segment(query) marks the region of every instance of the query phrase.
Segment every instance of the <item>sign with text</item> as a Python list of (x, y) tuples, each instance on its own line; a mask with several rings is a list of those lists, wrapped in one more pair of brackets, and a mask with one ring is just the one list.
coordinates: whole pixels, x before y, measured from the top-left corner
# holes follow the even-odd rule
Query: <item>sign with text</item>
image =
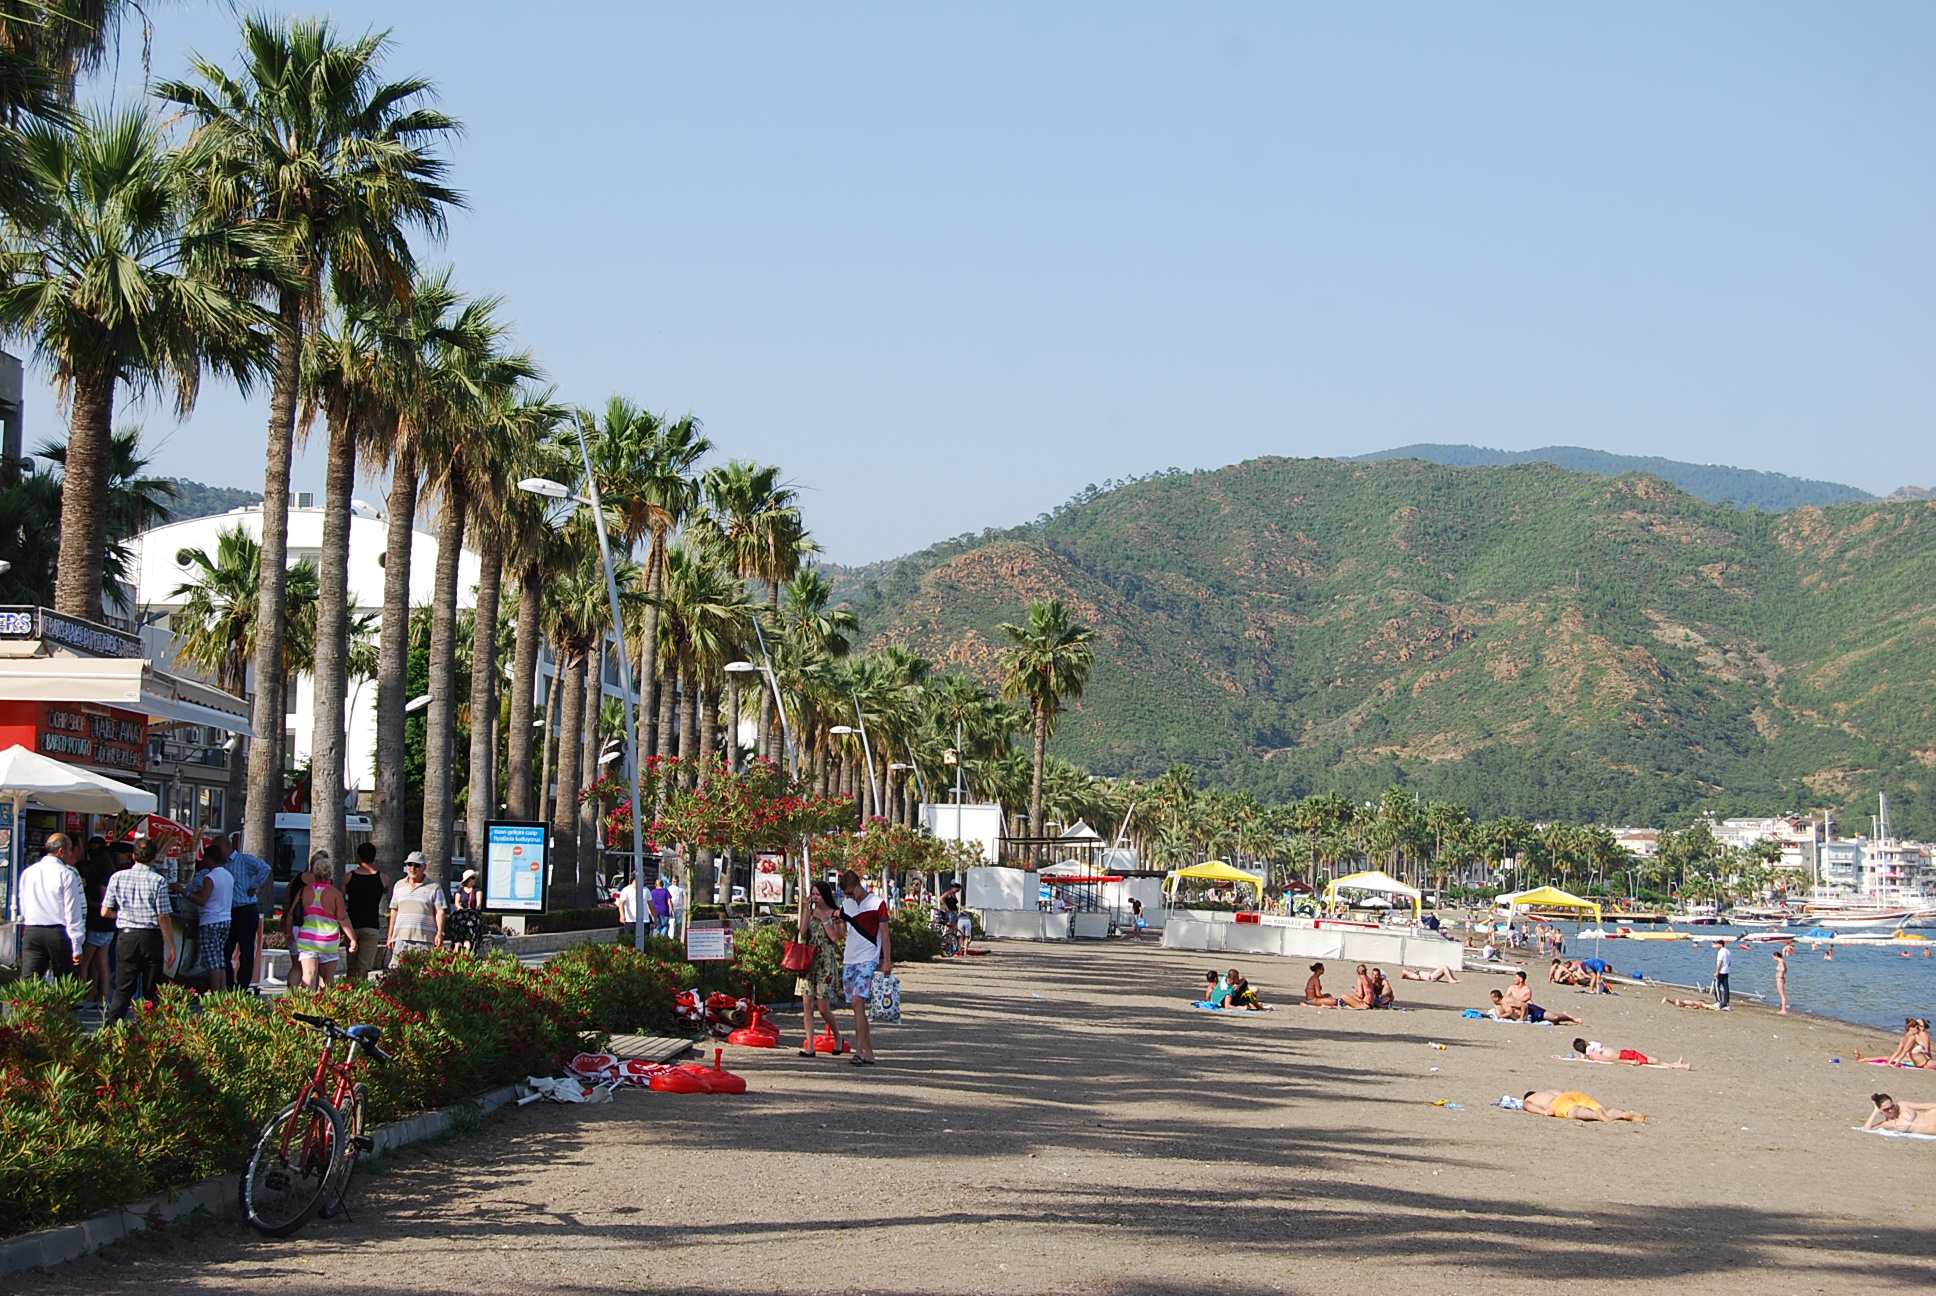
[(734, 947), (731, 928), (712, 928), (688, 927), (686, 939), (688, 961), (726, 961), (734, 958)]
[(512, 913), (541, 913), (545, 911), (548, 894), (548, 828), (542, 823), (515, 821), (487, 821), (485, 835), (485, 910)]

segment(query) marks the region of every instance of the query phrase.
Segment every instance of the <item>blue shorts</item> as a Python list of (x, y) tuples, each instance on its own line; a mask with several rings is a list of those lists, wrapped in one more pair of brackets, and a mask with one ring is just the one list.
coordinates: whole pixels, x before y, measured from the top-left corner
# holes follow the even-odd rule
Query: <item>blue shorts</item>
[(113, 944), (116, 933), (112, 931), (90, 931), (85, 932), (84, 942), (88, 946), (104, 947)]
[(857, 963), (843, 964), (843, 994), (849, 999), (860, 998), (865, 999), (871, 997), (874, 981), (879, 969), (879, 959)]

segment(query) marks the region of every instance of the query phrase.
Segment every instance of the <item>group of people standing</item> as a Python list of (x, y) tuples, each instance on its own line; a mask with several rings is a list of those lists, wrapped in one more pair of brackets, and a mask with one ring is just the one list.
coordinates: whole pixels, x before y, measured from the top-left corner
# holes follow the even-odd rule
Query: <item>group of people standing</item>
[[(138, 994), (153, 1002), (162, 980), (204, 974), (210, 991), (255, 987), (264, 890), (273, 876), (268, 863), (239, 849), (238, 834), (218, 835), (205, 841), (196, 869), (185, 883), (167, 880), (161, 841), (143, 837), (116, 850), (96, 836), (84, 850), (66, 833), (49, 835), (42, 856), (20, 876), (22, 978), (80, 976), (89, 983), (88, 1007), (106, 1002), (104, 1024), (122, 1020)], [(319, 849), (290, 881), (282, 907), (292, 960), (304, 987), (327, 985), (341, 974), (364, 980), (377, 966), (378, 950), (433, 949), (473, 928), (482, 933), (483, 894), (473, 870), (448, 902), (441, 886), (425, 877), (426, 859), (420, 851), (405, 858), (405, 876), (392, 885), (375, 866), (375, 848), (367, 843), (357, 849), (357, 864), (339, 886), (329, 853)], [(179, 943), (191, 913), (195, 919), (196, 950), (192, 964), (170, 966), (169, 948)], [(381, 915), (386, 894), (389, 900), (388, 931)]]

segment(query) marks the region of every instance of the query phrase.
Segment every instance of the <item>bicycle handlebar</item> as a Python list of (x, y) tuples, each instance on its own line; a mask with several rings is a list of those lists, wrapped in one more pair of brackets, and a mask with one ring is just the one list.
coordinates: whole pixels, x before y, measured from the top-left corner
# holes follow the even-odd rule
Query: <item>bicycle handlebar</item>
[(349, 1040), (361, 1047), (378, 1061), (386, 1064), (394, 1060), (393, 1055), (374, 1043), (356, 1038), (330, 1018), (300, 1013), (290, 1013), (291, 1019), (313, 1026), (333, 1038)]

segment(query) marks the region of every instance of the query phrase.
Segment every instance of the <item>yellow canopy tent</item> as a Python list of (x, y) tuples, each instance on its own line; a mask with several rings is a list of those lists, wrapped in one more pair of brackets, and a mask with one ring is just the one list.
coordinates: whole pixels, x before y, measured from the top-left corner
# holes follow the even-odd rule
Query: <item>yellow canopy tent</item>
[(1257, 898), (1261, 902), (1264, 881), (1254, 874), (1236, 868), (1223, 861), (1210, 861), (1205, 863), (1171, 871), (1165, 879), (1164, 890), (1172, 894), (1180, 881), (1186, 879), (1219, 882), (1248, 884), (1256, 888)]
[(1366, 891), (1409, 898), (1413, 904), (1415, 920), (1421, 913), (1421, 892), (1378, 870), (1371, 870), (1335, 879), (1326, 886), (1325, 897), (1327, 905), (1335, 905), (1339, 889)]
[(1495, 900), (1494, 907), (1506, 909), (1507, 921), (1511, 922), (1515, 911), (1528, 908), (1558, 908), (1591, 910), (1596, 923), (1603, 922), (1600, 904), (1576, 896), (1552, 886), (1543, 886), (1530, 890), (1502, 895)]

